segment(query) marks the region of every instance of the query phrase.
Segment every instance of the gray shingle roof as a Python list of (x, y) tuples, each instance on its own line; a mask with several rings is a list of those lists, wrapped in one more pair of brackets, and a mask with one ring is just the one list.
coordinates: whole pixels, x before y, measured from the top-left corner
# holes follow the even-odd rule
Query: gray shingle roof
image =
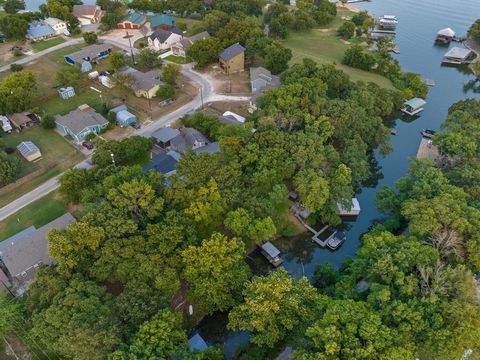
[(108, 121), (101, 115), (95, 112), (95, 110), (87, 106), (84, 110), (78, 108), (63, 116), (59, 115), (55, 115), (55, 121), (56, 123), (68, 128), (75, 134), (79, 133), (87, 127), (92, 126), (100, 126), (107, 125)]
[(97, 59), (100, 53), (106, 51), (111, 51), (112, 46), (107, 44), (94, 44), (86, 47), (78, 51), (65, 56), (73, 60), (79, 64), (83, 63), (87, 58), (93, 60)]
[(198, 40), (211, 38), (208, 32), (207, 31), (203, 31), (190, 37), (189, 40), (193, 43)]
[(164, 127), (155, 131), (152, 135), (152, 137), (156, 139), (158, 141), (164, 142), (165, 143), (171, 140), (177, 136), (181, 134), (180, 133), (177, 129), (169, 127)]
[(154, 31), (149, 37), (152, 41), (156, 39), (158, 39), (160, 43), (162, 43), (166, 41), (172, 34), (172, 32), (167, 30), (161, 29)]
[(196, 154), (209, 153), (216, 153), (220, 152), (219, 142), (214, 142), (209, 144), (208, 144), (205, 146), (198, 148), (194, 150)]
[(245, 51), (245, 48), (241, 45), (239, 43), (235, 43), (221, 52), (219, 56), (222, 60), (227, 61), (241, 53)]
[(167, 176), (175, 172), (175, 166), (178, 161), (171, 155), (167, 153), (162, 153), (153, 157), (149, 164), (146, 165), (142, 170), (147, 171), (153, 169)]
[(48, 242), (47, 235), (50, 230), (54, 228), (63, 228), (75, 220), (69, 212), (62, 216), (34, 231), (30, 228), (0, 243), (0, 256), (9, 272), (14, 277), (19, 275), (27, 270), (37, 264), (53, 264), (55, 260), (51, 258), (48, 253)]
[(148, 91), (154, 87), (163, 83), (160, 79), (160, 74), (159, 70), (151, 70), (147, 72), (142, 72), (130, 67), (128, 67), (121, 72), (124, 74), (130, 74), (133, 78), (133, 84), (132, 86), (135, 91), (141, 90)]

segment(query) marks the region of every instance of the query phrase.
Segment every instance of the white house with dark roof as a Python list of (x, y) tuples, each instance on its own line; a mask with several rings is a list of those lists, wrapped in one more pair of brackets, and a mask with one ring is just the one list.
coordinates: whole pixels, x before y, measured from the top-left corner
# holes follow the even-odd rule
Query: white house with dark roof
[(56, 115), (55, 118), (56, 127), (62, 134), (71, 136), (76, 142), (81, 143), (85, 138), (88, 133), (93, 133), (97, 134), (108, 126), (109, 122), (88, 105), (84, 104), (65, 115)]
[(160, 29), (155, 31), (150, 35), (148, 37), (148, 43), (150, 47), (158, 51), (169, 49), (176, 43), (180, 42), (183, 38), (183, 34), (180, 30), (176, 31), (178, 30), (172, 29), (176, 32), (169, 30)]
[[(75, 220), (69, 212), (62, 216), (43, 226), (38, 229), (32, 226), (1, 242), (0, 243), (0, 281), (7, 286), (13, 284), (21, 286), (26, 285), (32, 280), (38, 267), (43, 264), (48, 265), (54, 264), (55, 260), (51, 258), (48, 252), (48, 240), (47, 236), (50, 230), (57, 228), (63, 229)], [(9, 281), (5, 284), (5, 279)]]

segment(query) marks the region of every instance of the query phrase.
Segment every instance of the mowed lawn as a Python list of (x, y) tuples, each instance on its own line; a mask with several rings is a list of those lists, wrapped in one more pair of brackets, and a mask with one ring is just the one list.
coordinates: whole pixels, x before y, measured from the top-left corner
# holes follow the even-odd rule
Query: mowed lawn
[(32, 141), (40, 150), (42, 154), (42, 159), (35, 162), (28, 162), (16, 151), (8, 156), (15, 156), (21, 159), (22, 168), (20, 178), (40, 169), (44, 169), (38, 176), (8, 192), (0, 195), (0, 206), (4, 206), (11, 201), (28, 192), (49, 179), (80, 162), (84, 159), (84, 155), (65, 139), (53, 130), (46, 130), (37, 125), (33, 127), (26, 129), (19, 133), (13, 132), (10, 134), (5, 134), (2, 139), (7, 147), (15, 148), (21, 141)]
[[(307, 32), (293, 32), (283, 41), (285, 46), (291, 49), (293, 56), (290, 64), (299, 63), (305, 58), (310, 58), (320, 64), (330, 64), (335, 63), (336, 67), (346, 72), (350, 77), (354, 81), (374, 82), (383, 87), (390, 89), (394, 89), (389, 79), (377, 74), (357, 69), (347, 66), (341, 64), (345, 52), (351, 45), (350, 43), (342, 40), (336, 34), (337, 29), (343, 21), (338, 17), (350, 14), (344, 10), (340, 10), (338, 15), (334, 22), (327, 27), (319, 29), (313, 29)], [(358, 38), (352, 41), (358, 42)]]
[(63, 43), (65, 42), (65, 39), (61, 37), (57, 37), (53, 38), (35, 43), (32, 43), (31, 45), (33, 52), (38, 52), (49, 48)]
[(0, 222), (0, 242), (33, 225), (38, 229), (40, 227), (63, 215), (67, 210), (64, 202), (59, 199), (56, 192), (52, 192), (44, 197), (30, 204), (9, 217)]

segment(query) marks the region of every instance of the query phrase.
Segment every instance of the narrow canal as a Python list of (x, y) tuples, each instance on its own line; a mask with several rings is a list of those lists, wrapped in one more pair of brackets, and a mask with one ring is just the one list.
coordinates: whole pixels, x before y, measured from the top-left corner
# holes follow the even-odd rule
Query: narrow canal
[[(425, 110), (416, 119), (400, 118), (395, 119), (394, 125), (398, 135), (390, 137), (394, 150), (384, 158), (376, 154), (381, 177), (374, 187), (364, 187), (358, 195), (362, 210), (357, 220), (349, 225), (347, 240), (340, 249), (334, 252), (320, 248), (312, 243), (309, 235), (302, 239), (277, 241), (275, 245), (281, 249), (285, 267), (295, 279), (304, 275), (310, 278), (319, 263), (329, 262), (338, 267), (346, 259), (356, 253), (361, 235), (366, 232), (375, 221), (381, 220), (382, 216), (374, 206), (374, 197), (384, 185), (394, 185), (397, 180), (407, 174), (410, 159), (415, 157), (421, 139), (420, 130), (427, 128), (439, 130), (441, 122), (445, 119), (450, 105), (459, 100), (471, 97), (480, 98), (480, 93), (475, 93), (469, 86), (475, 78), (465, 67), (449, 67), (441, 66), (441, 61), (448, 48), (436, 46), (433, 42), (439, 29), (450, 27), (460, 36), (465, 35), (469, 27), (480, 15), (480, 0), (475, 0), (375, 0), (371, 2), (359, 3), (357, 7), (369, 11), (375, 18), (387, 14), (396, 15), (399, 21), (395, 42), (401, 53), (395, 56), (400, 62), (403, 70), (419, 73), (424, 78), (433, 79), (436, 85), (430, 89)], [(229, 333), (219, 331), (226, 319), (218, 313), (215, 318), (207, 319), (200, 328), (201, 334), (210, 342), (221, 342), (229, 358), (238, 346), (248, 341), (248, 334), (244, 332)], [(263, 261), (266, 271), (268, 267), (265, 260), (260, 258), (255, 263)], [(458, 46), (463, 47), (458, 43), (452, 43), (449, 47)]]

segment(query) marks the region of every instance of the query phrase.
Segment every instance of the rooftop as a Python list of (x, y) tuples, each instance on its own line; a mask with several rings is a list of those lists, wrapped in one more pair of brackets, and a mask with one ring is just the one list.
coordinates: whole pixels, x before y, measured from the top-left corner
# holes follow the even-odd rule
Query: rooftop
[(165, 143), (171, 140), (177, 136), (181, 134), (180, 133), (177, 129), (169, 127), (164, 127), (155, 131), (152, 135), (152, 137), (156, 139), (158, 141)]
[(149, 35), (149, 38), (152, 40), (158, 39), (160, 42), (161, 43), (165, 42), (172, 34), (172, 31), (161, 29), (154, 31), (153, 33)]
[(265, 244), (260, 245), (261, 249), (271, 257), (274, 258), (280, 255), (280, 251), (270, 242), (263, 243)]
[(204, 340), (200, 335), (199, 333), (195, 333), (193, 336), (188, 339), (188, 345), (190, 350), (193, 351), (197, 350), (199, 351), (203, 351), (207, 349), (208, 347), (207, 343)]
[(440, 35), (448, 37), (454, 37), (455, 35), (455, 31), (450, 28), (446, 28), (441, 30), (438, 32), (438, 35)]
[(99, 54), (106, 52), (110, 52), (113, 46), (106, 44), (96, 44), (87, 46), (81, 50), (65, 56), (80, 64), (87, 59), (95, 59), (101, 55)]
[(457, 47), (455, 47), (450, 50), (443, 56), (446, 58), (451, 58), (455, 59), (464, 60), (468, 58), (472, 53), (472, 51), (468, 49)]
[(132, 12), (123, 18), (122, 21), (128, 21), (135, 24), (139, 25), (143, 23), (146, 19), (146, 16), (142, 14), (136, 12)]
[(151, 169), (153, 169), (165, 175), (165, 176), (169, 176), (175, 173), (175, 166), (178, 161), (181, 155), (173, 151), (169, 151), (168, 153), (161, 153), (153, 157), (149, 164), (146, 165), (143, 169), (145, 172)]
[(93, 16), (99, 11), (101, 11), (101, 8), (97, 5), (73, 5), (73, 7), (72, 12), (75, 17), (88, 16)]
[(17, 148), (22, 155), (22, 156), (27, 157), (31, 154), (33, 153), (40, 152), (40, 149), (31, 141), (24, 141), (17, 145)]
[(49, 36), (54, 34), (56, 33), (54, 29), (49, 25), (47, 24), (43, 24), (31, 23), (30, 28), (27, 30), (27, 34), (33, 38), (37, 38), (45, 36)]
[(194, 150), (197, 155), (199, 154), (206, 153), (217, 153), (221, 151), (218, 142), (212, 142), (214, 143), (210, 143), (202, 147), (198, 148), (197, 148)]
[(227, 61), (240, 54), (244, 52), (245, 48), (241, 45), (239, 43), (235, 43), (221, 52), (219, 56), (222, 60)]
[(159, 70), (151, 70), (147, 72), (142, 72), (130, 67), (128, 67), (121, 71), (124, 74), (130, 74), (133, 78), (133, 83), (132, 88), (136, 91), (140, 90), (149, 91), (156, 86), (160, 85), (162, 82), (160, 79), (160, 74)]
[(189, 40), (193, 43), (198, 40), (211, 38), (208, 32), (207, 31), (203, 31), (190, 37)]
[(57, 18), (51, 17), (49, 17), (45, 19), (44, 18), (43, 22), (53, 27), (54, 26), (61, 23), (66, 23), (62, 20)]
[(150, 24), (151, 28), (154, 28), (160, 25), (164, 25), (173, 26), (176, 20), (175, 16), (171, 15), (162, 14), (154, 17), (150, 20)]
[(426, 103), (426, 101), (420, 98), (414, 98), (409, 100), (404, 103), (404, 106), (408, 106), (415, 109), (424, 106)]
[(55, 122), (70, 129), (76, 135), (89, 126), (106, 125), (108, 124), (108, 121), (101, 115), (87, 105), (83, 105), (63, 116), (59, 115), (55, 115)]

